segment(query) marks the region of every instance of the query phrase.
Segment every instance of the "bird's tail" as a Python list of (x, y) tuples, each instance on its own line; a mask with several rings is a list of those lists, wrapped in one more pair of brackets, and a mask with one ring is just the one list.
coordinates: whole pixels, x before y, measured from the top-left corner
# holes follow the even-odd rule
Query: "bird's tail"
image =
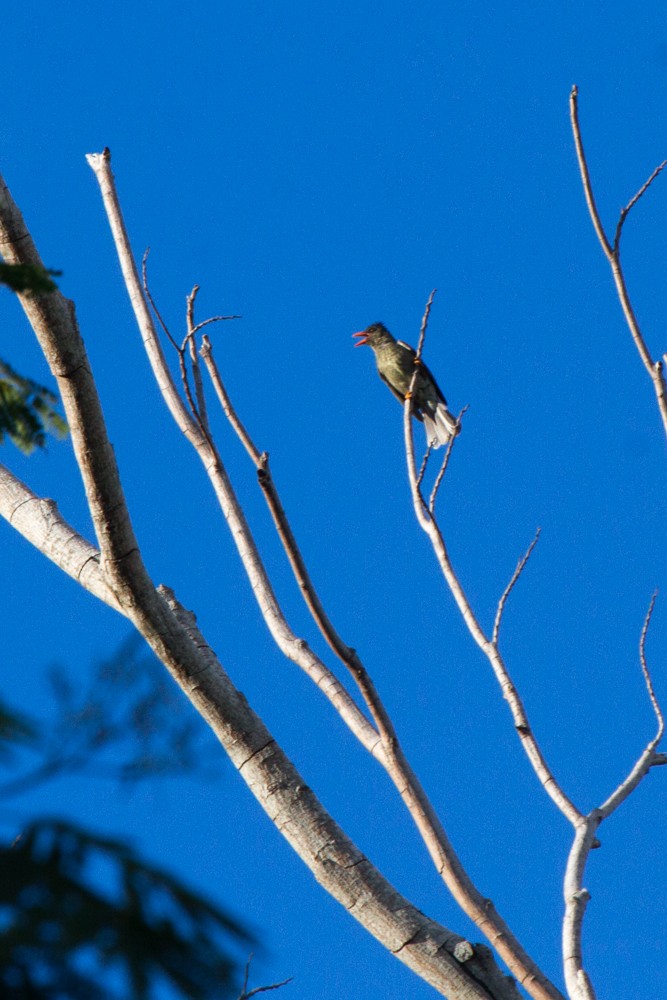
[(449, 440), (458, 434), (460, 430), (460, 424), (450, 412), (444, 402), (439, 401), (435, 413), (431, 415), (424, 411), (422, 412), (426, 434), (427, 443), (436, 449), (447, 444)]

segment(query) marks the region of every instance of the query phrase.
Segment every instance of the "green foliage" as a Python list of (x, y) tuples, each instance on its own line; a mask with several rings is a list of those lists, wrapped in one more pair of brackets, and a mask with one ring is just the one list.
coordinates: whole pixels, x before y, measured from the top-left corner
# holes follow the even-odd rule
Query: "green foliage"
[(4, 284), (15, 292), (32, 292), (36, 294), (44, 294), (56, 290), (56, 284), (51, 280), (51, 276), (58, 276), (63, 272), (46, 269), (29, 264), (12, 264), (0, 263), (0, 284)]
[[(30, 825), (14, 843), (0, 847), (0, 993), (5, 1000), (111, 1000), (123, 994), (137, 1000), (147, 1000), (154, 995), (153, 986), (160, 980), (188, 1000), (217, 1000), (230, 988), (236, 965), (226, 947), (231, 937), (244, 946), (252, 943), (252, 936), (240, 924), (167, 873), (147, 864), (124, 842), (97, 836), (61, 820), (41, 820)], [(101, 867), (114, 889), (105, 893), (96, 888), (90, 874)], [(122, 994), (108, 990), (109, 971), (130, 989)]]
[(51, 391), (35, 382), (16, 373), (7, 362), (0, 360), (0, 444), (8, 437), (21, 451), (28, 454), (36, 447), (44, 447), (47, 432), (61, 438), (67, 435), (67, 425), (64, 419), (56, 410), (57, 398)]
[[(192, 1000), (217, 1000), (238, 995), (241, 961), (257, 943), (249, 931), (235, 918), (185, 886), (181, 880), (148, 862), (122, 841), (85, 830), (69, 820), (49, 818), (33, 821), (0, 843), (0, 999), (9, 1000), (153, 1000), (165, 995)], [(135, 635), (129, 637), (112, 656), (97, 664), (87, 682), (75, 681), (61, 666), (50, 671), (50, 718), (28, 718), (0, 701), (0, 768), (6, 776), (0, 784), (0, 801), (5, 802), (67, 774), (105, 775), (124, 784), (158, 776), (210, 773), (211, 749), (200, 744), (211, 736)]]
[(7, 707), (4, 703), (0, 702), (0, 759), (4, 760), (11, 755), (15, 744), (34, 744), (37, 738), (37, 731), (32, 722), (14, 710)]

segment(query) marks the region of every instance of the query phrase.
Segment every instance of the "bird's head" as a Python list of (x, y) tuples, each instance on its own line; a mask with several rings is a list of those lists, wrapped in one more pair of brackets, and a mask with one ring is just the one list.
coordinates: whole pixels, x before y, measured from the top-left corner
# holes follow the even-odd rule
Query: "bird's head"
[(364, 330), (353, 334), (353, 338), (358, 338), (354, 346), (358, 346), (367, 345), (373, 348), (377, 346), (384, 340), (391, 340), (393, 339), (390, 333), (383, 323), (378, 322), (371, 325)]

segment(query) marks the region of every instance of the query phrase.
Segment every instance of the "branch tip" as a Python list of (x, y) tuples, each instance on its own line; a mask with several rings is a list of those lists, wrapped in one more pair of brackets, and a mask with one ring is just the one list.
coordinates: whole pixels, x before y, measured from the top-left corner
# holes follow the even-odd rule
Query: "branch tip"
[(527, 550), (516, 566), (515, 570), (498, 603), (492, 634), (492, 645), (497, 646), (501, 624), (506, 602), (511, 592), (514, 588), (518, 581), (539, 539), (542, 529), (538, 527), (534, 537)]

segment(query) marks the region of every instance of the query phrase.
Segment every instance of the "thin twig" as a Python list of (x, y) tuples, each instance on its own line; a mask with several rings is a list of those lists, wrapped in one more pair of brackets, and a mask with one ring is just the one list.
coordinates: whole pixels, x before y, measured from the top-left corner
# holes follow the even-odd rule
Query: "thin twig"
[(214, 323), (238, 319), (242, 319), (241, 314), (234, 314), (230, 315), (218, 315), (205, 319), (194, 326), (192, 333), (195, 334), (208, 325)]
[(252, 441), (249, 434), (237, 415), (223, 382), (213, 355), (212, 345), (208, 336), (204, 335), (202, 339), (202, 345), (200, 349), (200, 354), (206, 366), (217, 396), (224, 413), (256, 467), (260, 467), (261, 454)]
[(415, 358), (415, 363), (417, 364), (421, 358), (427, 328), (432, 305), (437, 289), (434, 288), (431, 292), (426, 304), (421, 324), (417, 348)]
[[(451, 455), (458, 433), (449, 439), (441, 468), (435, 481), (428, 505), (428, 511), (432, 514), (434, 510), (437, 496), (447, 470)], [(469, 403), (459, 413), (457, 421), (460, 428), (462, 419), (469, 408)]]
[(667, 159), (657, 166), (648, 179), (625, 207), (621, 210), (615, 233), (613, 248), (615, 254), (618, 255), (620, 251), (620, 242), (623, 226), (628, 215), (634, 206), (645, 193), (656, 178), (667, 165)]
[(506, 602), (511, 592), (516, 584), (532, 553), (539, 539), (541, 529), (538, 528), (532, 542), (523, 556), (519, 561), (512, 576), (501, 597), (498, 603), (493, 629), (492, 638), (493, 644), (497, 646), (502, 618)]
[(432, 442), (429, 442), (425, 453), (422, 460), (418, 475), (418, 485), (421, 486), (427, 467), (430, 456), (432, 454), (433, 446)]
[[(170, 332), (159, 310), (150, 290), (147, 274), (147, 259), (151, 248), (146, 248), (142, 260), (142, 284), (145, 295), (157, 319), (160, 326), (178, 355), (179, 369), (181, 380), (192, 418), (199, 427), (200, 431), (206, 436), (206, 429), (200, 416), (198, 408), (195, 404), (189, 382), (185, 352), (188, 339), (188, 333), (180, 346)], [(149, 342), (144, 338), (144, 344)]]
[(163, 331), (175, 349), (180, 352), (179, 347), (175, 339), (171, 334), (161, 315), (150, 291), (147, 275), (147, 262), (151, 247), (147, 247), (142, 258), (142, 282), (144, 291), (147, 299)]
[(195, 336), (194, 311), (195, 301), (200, 285), (195, 285), (190, 293), (186, 298), (186, 311), (187, 343), (193, 375), (197, 405), (197, 417), (201, 422), (202, 428), (210, 438), (210, 430), (198, 354), (196, 349)]
[(277, 989), (286, 985), (293, 981), (294, 977), (290, 977), (285, 980), (274, 984), (256, 987), (243, 995), (239, 1000), (246, 1000), (260, 993)]
[(277, 989), (293, 981), (294, 977), (290, 977), (283, 981), (277, 983), (256, 987), (248, 991), (250, 966), (253, 955), (250, 955), (245, 967), (244, 980), (242, 991), (237, 1000), (250, 1000), (250, 998), (260, 993)]
[(664, 733), (664, 717), (655, 692), (647, 662), (645, 652), (645, 643), (657, 597), (657, 589), (652, 596), (641, 633), (639, 647), (640, 661), (649, 697), (658, 722), (658, 728), (656, 736), (656, 745), (661, 740)]

